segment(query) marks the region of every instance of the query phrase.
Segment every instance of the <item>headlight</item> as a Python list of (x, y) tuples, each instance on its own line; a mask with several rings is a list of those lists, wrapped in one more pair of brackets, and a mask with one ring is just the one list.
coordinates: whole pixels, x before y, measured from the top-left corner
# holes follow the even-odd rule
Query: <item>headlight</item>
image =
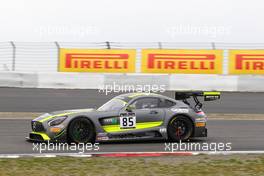
[(50, 121), (48, 123), (49, 126), (55, 126), (60, 124), (68, 117), (66, 116), (61, 116), (59, 117), (55, 117), (57, 118), (53, 119)]

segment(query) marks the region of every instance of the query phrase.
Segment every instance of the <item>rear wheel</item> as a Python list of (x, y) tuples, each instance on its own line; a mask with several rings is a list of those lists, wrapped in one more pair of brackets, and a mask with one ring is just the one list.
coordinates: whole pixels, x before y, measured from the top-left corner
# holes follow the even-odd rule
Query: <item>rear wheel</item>
[(171, 120), (168, 125), (168, 134), (169, 138), (173, 141), (184, 141), (188, 140), (191, 136), (193, 131), (193, 126), (192, 121), (188, 118), (184, 116), (177, 116)]
[(88, 118), (81, 117), (73, 120), (70, 124), (68, 128), (68, 141), (70, 142), (79, 143), (83, 143), (94, 142), (95, 136), (95, 130), (93, 125), (90, 120), (86, 119)]

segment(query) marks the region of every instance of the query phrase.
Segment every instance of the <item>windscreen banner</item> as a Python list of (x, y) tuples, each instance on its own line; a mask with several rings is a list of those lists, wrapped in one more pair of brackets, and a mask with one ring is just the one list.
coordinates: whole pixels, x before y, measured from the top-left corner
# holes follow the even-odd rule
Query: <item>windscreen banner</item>
[(223, 50), (183, 50), (151, 49), (142, 49), (142, 58), (141, 69), (142, 73), (160, 73), (175, 74), (173, 73), (182, 74), (222, 74), (222, 70)]
[(264, 50), (229, 50), (229, 74), (264, 74)]
[(60, 49), (59, 68), (59, 72), (89, 72), (112, 73), (131, 73), (135, 72), (135, 68), (136, 50), (131, 50), (99, 49), (68, 49), (63, 48)]

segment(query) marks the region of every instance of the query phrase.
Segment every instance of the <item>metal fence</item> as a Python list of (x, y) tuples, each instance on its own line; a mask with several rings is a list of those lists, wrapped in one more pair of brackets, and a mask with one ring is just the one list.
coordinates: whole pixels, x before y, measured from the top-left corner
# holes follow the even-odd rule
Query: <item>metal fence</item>
[[(72, 48), (107, 49), (137, 49), (136, 72), (140, 72), (140, 54), (141, 49), (145, 48), (156, 49), (222, 49), (226, 50), (231, 49), (264, 49), (264, 43), (213, 43), (199, 43), (165, 42), (142, 42), (138, 43), (124, 42), (84, 42), (80, 43), (74, 42), (10, 42), (0, 42), (0, 71), (10, 71), (33, 72), (57, 72), (58, 59), (59, 55), (59, 48)], [(226, 72), (227, 54), (224, 50), (224, 75)]]

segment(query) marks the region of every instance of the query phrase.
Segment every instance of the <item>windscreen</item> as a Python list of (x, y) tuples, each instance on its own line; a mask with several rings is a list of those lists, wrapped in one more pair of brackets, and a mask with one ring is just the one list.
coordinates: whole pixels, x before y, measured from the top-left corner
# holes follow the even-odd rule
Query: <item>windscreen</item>
[(107, 102), (97, 109), (99, 111), (108, 111), (119, 110), (123, 108), (126, 104), (126, 102), (120, 99), (116, 98), (114, 98)]

